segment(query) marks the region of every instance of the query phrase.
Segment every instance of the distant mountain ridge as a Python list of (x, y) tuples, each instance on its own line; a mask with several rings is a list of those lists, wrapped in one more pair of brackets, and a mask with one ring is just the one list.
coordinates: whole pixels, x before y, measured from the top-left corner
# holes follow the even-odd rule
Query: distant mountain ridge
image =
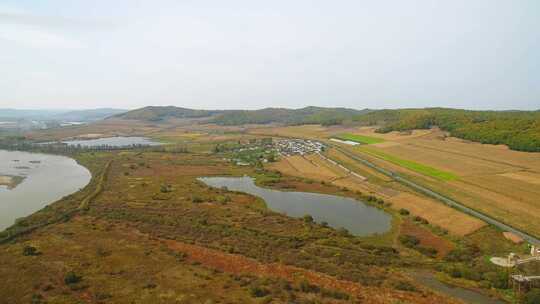
[(128, 111), (123, 109), (103, 108), (98, 108), (96, 109), (74, 110), (64, 110), (60, 109), (56, 110), (37, 110), (29, 109), (31, 110), (11, 109), (0, 109), (0, 118), (13, 120), (22, 119), (48, 120), (67, 121), (73, 121), (90, 122), (104, 119), (110, 116)]
[(129, 111), (125, 113), (119, 114), (114, 116), (114, 118), (118, 118), (132, 120), (161, 121), (171, 118), (200, 118), (207, 117), (226, 112), (219, 110), (199, 110), (179, 107), (173, 106), (148, 106), (142, 108)]
[(200, 110), (171, 106), (150, 106), (134, 110), (122, 114), (116, 115), (113, 118), (154, 121), (162, 121), (172, 118), (208, 118), (208, 122), (224, 125), (257, 124), (279, 123), (290, 124), (301, 124), (316, 123), (329, 125), (342, 123), (346, 120), (351, 120), (358, 115), (369, 112), (371, 110), (358, 110), (346, 108), (332, 108), (314, 107), (312, 106), (299, 109), (275, 108), (266, 108), (258, 110)]

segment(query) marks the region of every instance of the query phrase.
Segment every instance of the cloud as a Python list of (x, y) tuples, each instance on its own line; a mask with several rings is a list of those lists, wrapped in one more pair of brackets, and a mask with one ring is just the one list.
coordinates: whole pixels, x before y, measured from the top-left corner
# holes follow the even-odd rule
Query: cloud
[(37, 48), (52, 48), (71, 49), (83, 47), (82, 43), (63, 34), (30, 26), (12, 25), (0, 27), (0, 39), (21, 44), (28, 47)]

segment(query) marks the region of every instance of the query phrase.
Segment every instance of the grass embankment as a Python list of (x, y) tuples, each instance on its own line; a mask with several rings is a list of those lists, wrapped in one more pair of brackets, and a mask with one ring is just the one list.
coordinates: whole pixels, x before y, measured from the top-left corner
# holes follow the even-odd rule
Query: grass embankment
[(380, 138), (362, 135), (346, 133), (336, 136), (338, 139), (351, 141), (363, 144), (375, 144), (385, 142), (385, 140)]
[(458, 176), (450, 172), (445, 171), (412, 161), (400, 158), (383, 152), (378, 150), (363, 147), (359, 147), (358, 150), (371, 156), (390, 162), (394, 164), (408, 169), (418, 173), (438, 179), (444, 181), (448, 181), (457, 180)]

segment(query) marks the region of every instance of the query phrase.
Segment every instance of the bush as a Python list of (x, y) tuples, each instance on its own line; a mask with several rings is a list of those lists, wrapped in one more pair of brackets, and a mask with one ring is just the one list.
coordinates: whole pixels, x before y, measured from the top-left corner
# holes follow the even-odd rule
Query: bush
[(417, 288), (413, 285), (410, 283), (406, 281), (399, 281), (394, 284), (394, 288), (398, 290), (414, 292), (417, 291)]
[(314, 221), (313, 217), (310, 215), (304, 215), (303, 220), (307, 223), (313, 223)]
[(410, 213), (407, 209), (401, 208), (399, 211), (400, 215), (401, 215), (405, 216), (410, 214)]
[(35, 256), (39, 254), (37, 249), (35, 247), (28, 245), (24, 247), (22, 253), (25, 256)]
[(197, 196), (192, 196), (191, 201), (194, 203), (202, 203), (203, 201), (203, 199), (201, 197)]
[(165, 184), (161, 184), (160, 187), (160, 192), (165, 193), (171, 192), (172, 191), (170, 185)]
[(454, 267), (449, 270), (449, 275), (454, 278), (461, 278), (462, 276), (461, 270), (459, 268), (455, 267)]
[(304, 280), (300, 283), (299, 290), (305, 293), (319, 293), (320, 291), (320, 287), (316, 285), (310, 284), (308, 281)]
[(423, 254), (430, 257), (434, 257), (436, 256), (438, 252), (435, 248), (422, 246), (418, 246), (420, 247), (417, 247), (417, 250)]
[(350, 299), (350, 295), (346, 293), (336, 290), (321, 289), (321, 295), (324, 297), (336, 299), (341, 300), (348, 300)]
[(68, 285), (75, 284), (81, 281), (82, 279), (82, 277), (77, 275), (72, 271), (69, 271), (64, 277), (64, 282)]
[(508, 287), (508, 275), (505, 271), (501, 271), (499, 272), (489, 272), (484, 274), (483, 277), (490, 282), (493, 287), (500, 289), (507, 289)]
[(540, 303), (540, 289), (536, 288), (533, 288), (525, 294), (524, 301), (524, 303), (529, 304), (535, 304)]
[(400, 242), (405, 246), (409, 248), (413, 248), (417, 246), (420, 242), (418, 238), (414, 236), (410, 235), (400, 235), (399, 238)]
[(262, 288), (257, 286), (255, 287), (251, 287), (249, 290), (250, 294), (254, 297), (263, 297), (269, 294), (270, 292), (266, 288)]
[(338, 235), (344, 237), (349, 237), (351, 236), (349, 231), (345, 228), (342, 227), (337, 230)]

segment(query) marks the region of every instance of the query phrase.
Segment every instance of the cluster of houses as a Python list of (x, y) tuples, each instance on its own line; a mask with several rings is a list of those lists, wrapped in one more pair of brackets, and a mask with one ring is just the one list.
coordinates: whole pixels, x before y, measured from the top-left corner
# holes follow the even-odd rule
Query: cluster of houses
[(300, 139), (286, 139), (280, 140), (275, 142), (274, 145), (277, 150), (282, 156), (301, 155), (309, 154), (314, 153), (321, 153), (325, 149), (325, 145), (322, 143), (317, 141)]

